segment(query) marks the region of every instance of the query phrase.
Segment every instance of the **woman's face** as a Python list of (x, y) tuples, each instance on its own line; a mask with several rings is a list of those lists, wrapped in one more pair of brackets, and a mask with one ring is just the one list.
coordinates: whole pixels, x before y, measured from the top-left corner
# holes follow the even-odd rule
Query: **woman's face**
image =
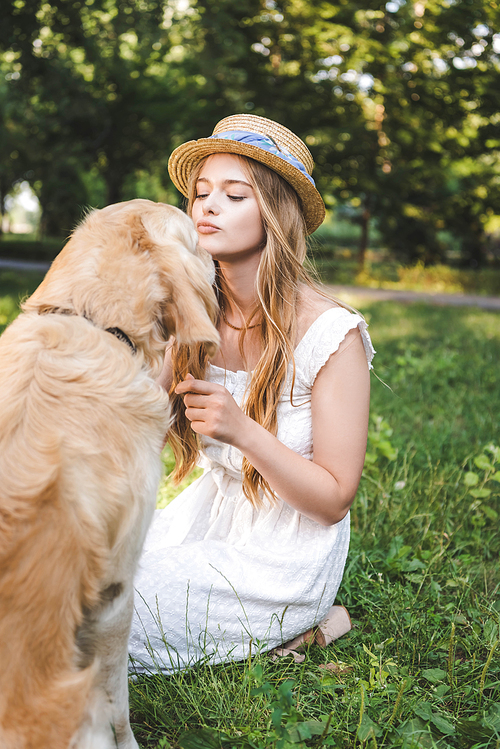
[(196, 184), (196, 196), (192, 209), (192, 217), (198, 233), (200, 245), (210, 253), (215, 260), (223, 261), (240, 260), (260, 253), (265, 243), (265, 234), (260, 209), (253, 189), (238, 157), (231, 154), (214, 154), (207, 159), (203, 166)]

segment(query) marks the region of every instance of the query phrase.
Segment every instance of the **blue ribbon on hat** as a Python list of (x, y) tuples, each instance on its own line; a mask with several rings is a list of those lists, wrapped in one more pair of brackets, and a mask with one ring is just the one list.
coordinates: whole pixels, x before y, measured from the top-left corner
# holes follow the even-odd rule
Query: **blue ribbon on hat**
[(222, 132), (208, 137), (208, 138), (231, 140), (255, 146), (282, 159), (300, 171), (310, 182), (315, 187), (315, 182), (311, 176), (307, 171), (303, 163), (296, 158), (288, 151), (282, 147), (280, 147), (270, 138), (262, 134), (245, 131), (234, 130)]

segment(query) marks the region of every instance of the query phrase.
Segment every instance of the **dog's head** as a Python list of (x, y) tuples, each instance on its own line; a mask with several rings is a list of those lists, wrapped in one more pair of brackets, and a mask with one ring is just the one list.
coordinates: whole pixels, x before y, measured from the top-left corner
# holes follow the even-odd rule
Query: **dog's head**
[(180, 343), (194, 344), (204, 341), (210, 353), (214, 352), (220, 340), (214, 324), (217, 316), (217, 303), (212, 287), (214, 272), (211, 257), (198, 246), (197, 235), (191, 220), (177, 208), (161, 203), (138, 199), (113, 205), (91, 212), (75, 231), (65, 247), (55, 260), (41, 285), (23, 305), (25, 311), (45, 312), (55, 308), (69, 310), (86, 317), (101, 328), (120, 328), (143, 353), (150, 367), (160, 360), (167, 338), (173, 334)]

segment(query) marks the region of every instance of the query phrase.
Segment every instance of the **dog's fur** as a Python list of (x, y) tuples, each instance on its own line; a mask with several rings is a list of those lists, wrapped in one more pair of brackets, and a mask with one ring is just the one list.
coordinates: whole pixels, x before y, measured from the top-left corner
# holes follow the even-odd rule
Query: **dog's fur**
[[(176, 208), (136, 199), (90, 213), (53, 264), (43, 283), (23, 305), (23, 312), (0, 338), (0, 746), (4, 749), (129, 749), (136, 746), (128, 720), (127, 643), (133, 604), (133, 576), (153, 510), (161, 470), (159, 456), (169, 420), (168, 397), (152, 378), (160, 372), (166, 338), (173, 333), (180, 342), (205, 341), (213, 350), (219, 340), (214, 324), (216, 309), (207, 259), (202, 260), (192, 222)], [(137, 352), (106, 330), (118, 327), (132, 340)]]

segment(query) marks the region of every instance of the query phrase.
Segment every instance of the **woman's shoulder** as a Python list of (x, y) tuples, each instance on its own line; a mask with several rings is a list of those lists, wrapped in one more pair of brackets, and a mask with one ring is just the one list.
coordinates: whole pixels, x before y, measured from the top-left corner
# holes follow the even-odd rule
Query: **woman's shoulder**
[(329, 310), (334, 309), (347, 312), (347, 310), (334, 300), (309, 287), (304, 286), (299, 289), (299, 294), (297, 316), (297, 342), (301, 340), (317, 319)]
[(374, 350), (367, 329), (366, 322), (362, 316), (310, 288), (302, 293), (299, 304), (298, 325), (298, 343), (295, 350), (297, 363), (304, 371), (308, 379), (312, 384), (319, 369), (324, 365), (331, 355), (351, 345), (355, 339), (361, 339), (366, 355), (369, 367), (374, 354)]

